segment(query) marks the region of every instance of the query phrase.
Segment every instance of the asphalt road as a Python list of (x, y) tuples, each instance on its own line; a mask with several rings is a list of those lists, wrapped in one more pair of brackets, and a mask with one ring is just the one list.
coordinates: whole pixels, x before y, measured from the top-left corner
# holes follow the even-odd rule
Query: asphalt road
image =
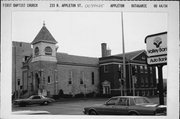
[[(109, 98), (97, 99), (88, 99), (85, 98), (81, 99), (61, 99), (56, 102), (52, 103), (48, 105), (32, 105), (24, 107), (14, 106), (13, 104), (12, 109), (13, 112), (16, 111), (28, 110), (39, 111), (48, 111), (50, 114), (55, 115), (83, 115), (83, 108), (87, 106), (90, 106), (96, 104), (102, 104)], [(159, 99), (160, 98), (150, 98), (151, 101), (155, 103), (158, 103)], [(166, 104), (166, 101), (165, 102)]]
[(104, 103), (107, 99), (62, 99), (58, 101), (50, 104), (48, 105), (32, 105), (24, 107), (14, 106), (13, 104), (12, 109), (12, 111), (29, 110), (39, 110), (37, 111), (41, 110), (50, 112), (50, 114), (61, 115), (81, 115), (84, 113), (82, 112), (84, 107), (89, 106), (95, 104), (100, 104)]

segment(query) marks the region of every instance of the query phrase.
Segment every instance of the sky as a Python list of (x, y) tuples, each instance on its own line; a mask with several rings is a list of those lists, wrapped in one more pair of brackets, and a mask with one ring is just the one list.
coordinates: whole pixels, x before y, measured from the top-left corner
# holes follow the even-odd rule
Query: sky
[[(58, 52), (62, 52), (74, 55), (93, 57), (101, 57), (101, 43), (107, 43), (109, 49), (111, 49), (111, 55), (122, 53), (122, 29), (121, 12), (57, 12), (30, 12), (24, 11), (22, 12), (13, 12), (12, 17), (12, 40), (15, 41), (27, 42), (31, 43), (42, 27), (44, 21), (47, 28), (58, 43), (57, 44), (58, 48)], [(148, 35), (154, 34), (162, 32), (167, 31), (168, 27), (168, 17), (167, 13), (147, 12), (123, 12), (123, 19), (125, 47), (125, 52), (129, 52), (143, 49), (146, 50), (146, 45), (144, 42), (145, 37)]]

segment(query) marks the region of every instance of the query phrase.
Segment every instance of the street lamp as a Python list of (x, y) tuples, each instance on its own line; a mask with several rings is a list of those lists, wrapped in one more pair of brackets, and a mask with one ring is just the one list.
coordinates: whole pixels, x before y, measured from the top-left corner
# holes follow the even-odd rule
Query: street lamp
[(84, 84), (85, 92), (85, 97), (87, 92), (86, 90), (88, 90), (86, 88), (86, 84)]
[(133, 75), (132, 78), (132, 84), (133, 88), (132, 86), (133, 90), (133, 96), (135, 96), (135, 88), (136, 76)]
[(123, 92), (122, 89), (123, 89), (122, 86), (122, 80), (123, 79), (119, 78), (120, 88), (121, 97)]
[(57, 89), (58, 81), (56, 79), (55, 84), (55, 94), (57, 94)]

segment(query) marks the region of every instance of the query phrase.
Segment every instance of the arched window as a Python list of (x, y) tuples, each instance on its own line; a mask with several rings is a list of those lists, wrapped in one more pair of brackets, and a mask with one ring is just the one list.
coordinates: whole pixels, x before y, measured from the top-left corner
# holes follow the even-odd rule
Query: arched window
[(52, 55), (52, 51), (51, 47), (47, 46), (45, 49), (45, 55)]
[(92, 81), (92, 85), (96, 84), (95, 83), (94, 78), (94, 72), (91, 72)]
[(37, 46), (34, 51), (36, 57), (37, 56), (39, 55), (39, 48)]

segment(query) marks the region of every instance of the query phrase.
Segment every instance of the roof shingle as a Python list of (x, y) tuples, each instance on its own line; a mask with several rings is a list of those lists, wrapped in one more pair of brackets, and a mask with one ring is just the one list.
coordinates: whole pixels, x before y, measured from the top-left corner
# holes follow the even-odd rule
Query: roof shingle
[(59, 64), (70, 64), (83, 65), (87, 65), (98, 66), (99, 61), (98, 58), (87, 57), (81, 56), (70, 55), (65, 53), (57, 53), (56, 55), (58, 63)]
[(44, 42), (56, 44), (57, 42), (53, 37), (46, 27), (44, 26), (46, 25), (44, 25), (39, 32), (35, 38), (31, 43), (33, 45), (39, 42)]

